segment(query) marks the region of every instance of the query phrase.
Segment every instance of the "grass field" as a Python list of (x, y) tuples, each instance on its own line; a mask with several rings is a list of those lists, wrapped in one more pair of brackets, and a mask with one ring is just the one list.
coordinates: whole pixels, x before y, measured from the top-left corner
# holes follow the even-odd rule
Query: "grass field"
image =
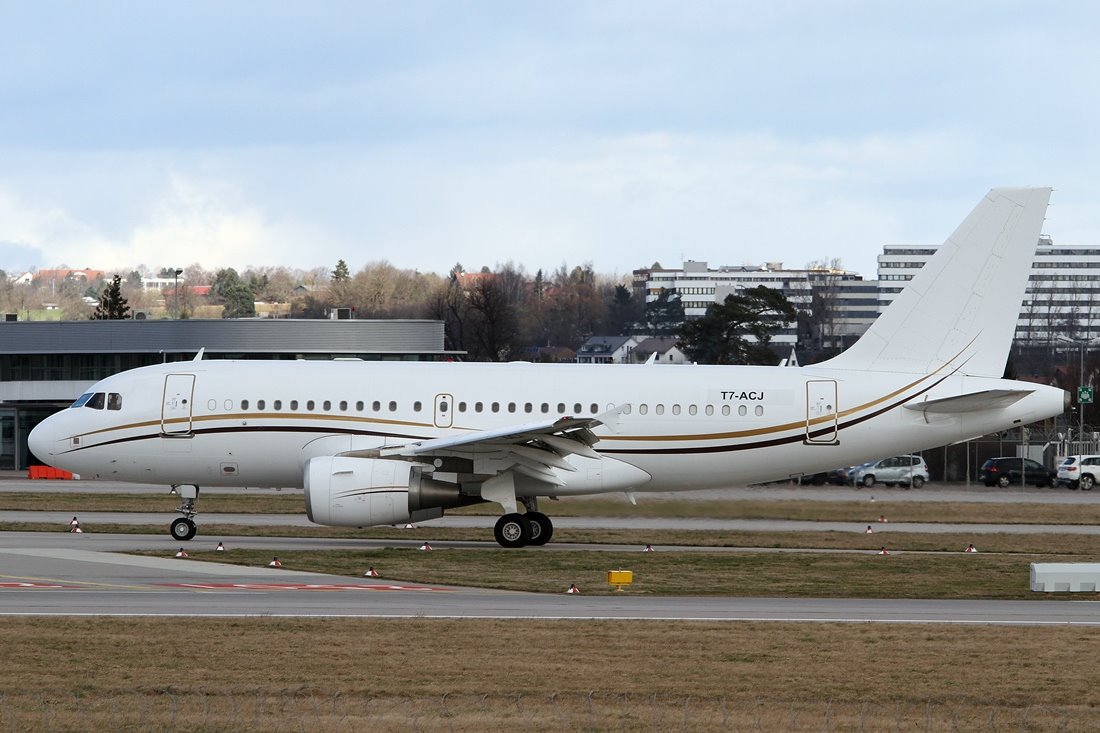
[(1067, 628), (1018, 628), (818, 624), (395, 620), (40, 619), (11, 617), (2, 628), (6, 664), (0, 666), (0, 727), (7, 730), (396, 731), (560, 730), (905, 731), (1092, 731), (1100, 724), (1100, 696), (1093, 683), (1100, 638), (1090, 630)]

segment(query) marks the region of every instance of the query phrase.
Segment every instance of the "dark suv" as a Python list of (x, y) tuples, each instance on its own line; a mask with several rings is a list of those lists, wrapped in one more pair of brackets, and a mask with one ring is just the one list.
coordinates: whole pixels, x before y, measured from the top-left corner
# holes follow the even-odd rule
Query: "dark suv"
[(1046, 468), (1042, 464), (1030, 459), (1014, 457), (999, 457), (989, 459), (980, 467), (979, 480), (989, 487), (995, 486), (1006, 487), (1012, 484), (1031, 484), (1041, 488), (1055, 485), (1057, 473)]

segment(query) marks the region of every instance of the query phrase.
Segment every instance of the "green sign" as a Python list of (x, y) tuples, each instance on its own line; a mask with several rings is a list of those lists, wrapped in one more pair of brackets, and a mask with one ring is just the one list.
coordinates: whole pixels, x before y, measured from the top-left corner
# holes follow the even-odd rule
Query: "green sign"
[(1089, 404), (1094, 402), (1094, 388), (1087, 386), (1079, 386), (1077, 390), (1077, 398), (1079, 404)]

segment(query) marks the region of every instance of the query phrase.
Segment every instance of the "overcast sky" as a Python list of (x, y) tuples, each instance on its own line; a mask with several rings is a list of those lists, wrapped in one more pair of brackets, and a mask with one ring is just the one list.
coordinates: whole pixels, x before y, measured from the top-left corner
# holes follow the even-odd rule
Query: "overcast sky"
[(470, 269), (512, 260), (529, 270), (591, 262), (597, 271), (625, 273), (657, 261), (672, 267), (685, 258), (733, 265), (777, 260), (795, 268), (829, 257), (870, 277), (883, 243), (940, 243), (991, 186), (1048, 185), (1056, 187), (1045, 231), (1062, 244), (1100, 245), (1097, 72), (1100, 67), (1100, 4), (1089, 2), (877, 1), (475, 2), (33, 2), (0, 0), (0, 267), (10, 272), (61, 265), (92, 268), (281, 265), (330, 269), (341, 258), (354, 270), (373, 260), (444, 273), (457, 261)]

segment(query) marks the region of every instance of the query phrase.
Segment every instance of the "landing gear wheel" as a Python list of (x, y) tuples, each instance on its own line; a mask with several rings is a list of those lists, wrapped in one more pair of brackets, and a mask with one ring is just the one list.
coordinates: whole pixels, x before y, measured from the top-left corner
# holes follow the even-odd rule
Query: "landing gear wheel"
[(526, 513), (526, 517), (530, 523), (531, 537), (528, 544), (534, 546), (539, 546), (544, 545), (550, 540), (553, 533), (553, 525), (549, 517), (543, 513), (535, 511)]
[(170, 528), (170, 532), (174, 539), (181, 541), (187, 541), (192, 539), (196, 535), (197, 528), (194, 522), (190, 519), (181, 517), (173, 521)]
[(494, 529), (495, 540), (504, 548), (516, 548), (525, 546), (530, 542), (532, 533), (531, 528), (531, 523), (524, 514), (514, 513), (508, 513), (499, 518)]

